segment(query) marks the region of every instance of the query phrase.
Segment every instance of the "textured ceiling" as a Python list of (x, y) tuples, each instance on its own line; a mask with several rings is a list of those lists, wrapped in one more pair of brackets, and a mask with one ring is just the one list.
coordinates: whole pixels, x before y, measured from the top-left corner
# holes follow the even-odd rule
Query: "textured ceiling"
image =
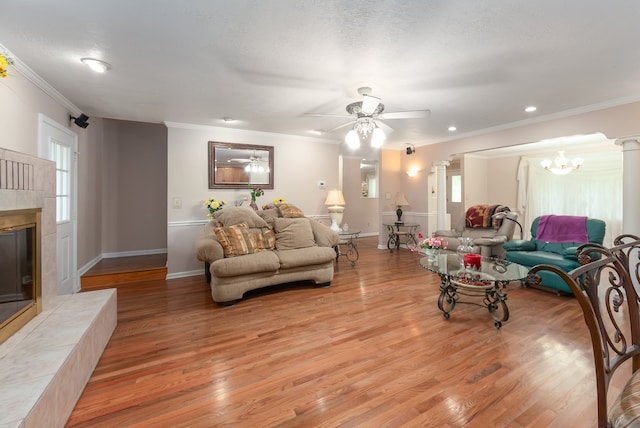
[[(345, 105), (359, 99), (357, 87), (372, 86), (374, 95), (382, 98), (387, 112), (421, 109), (432, 110), (428, 119), (390, 120), (385, 122), (395, 130), (388, 138), (389, 147), (402, 147), (405, 142), (421, 145), (453, 138), (447, 127), (455, 124), (458, 136), (545, 116), (605, 107), (640, 100), (640, 48), (636, 25), (640, 18), (640, 1), (618, 0), (614, 2), (575, 0), (510, 1), (478, 0), (409, 1), (263, 0), (257, 1), (167, 0), (117, 0), (78, 3), (66, 0), (3, 0), (0, 4), (0, 43), (89, 116), (159, 123), (165, 121), (220, 126), (308, 136), (311, 129), (330, 129), (345, 122), (344, 118), (304, 117), (305, 112), (343, 114)], [(95, 57), (111, 63), (112, 69), (104, 74), (94, 74), (78, 60), (82, 57)], [(318, 138), (341, 140), (346, 132), (344, 128)], [(525, 115), (523, 108), (533, 103), (539, 110)], [(221, 117), (234, 117), (240, 121), (226, 126)]]

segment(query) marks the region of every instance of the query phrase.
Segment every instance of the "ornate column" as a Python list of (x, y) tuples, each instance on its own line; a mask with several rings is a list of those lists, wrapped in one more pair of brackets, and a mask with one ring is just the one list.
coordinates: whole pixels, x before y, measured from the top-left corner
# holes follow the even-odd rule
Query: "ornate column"
[(437, 203), (437, 210), (436, 217), (437, 229), (444, 229), (446, 226), (446, 167), (450, 165), (450, 161), (440, 161), (432, 163), (436, 170), (436, 181)]
[(640, 201), (637, 197), (638, 184), (640, 183), (640, 135), (620, 138), (615, 140), (615, 144), (622, 146), (623, 158), (623, 232), (631, 234), (640, 235)]

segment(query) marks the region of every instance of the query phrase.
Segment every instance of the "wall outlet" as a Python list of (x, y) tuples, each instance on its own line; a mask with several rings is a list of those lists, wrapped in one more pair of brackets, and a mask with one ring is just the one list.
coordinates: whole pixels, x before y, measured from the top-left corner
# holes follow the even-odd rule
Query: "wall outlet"
[(174, 197), (172, 201), (172, 205), (173, 209), (181, 209), (182, 207), (182, 199), (178, 197)]

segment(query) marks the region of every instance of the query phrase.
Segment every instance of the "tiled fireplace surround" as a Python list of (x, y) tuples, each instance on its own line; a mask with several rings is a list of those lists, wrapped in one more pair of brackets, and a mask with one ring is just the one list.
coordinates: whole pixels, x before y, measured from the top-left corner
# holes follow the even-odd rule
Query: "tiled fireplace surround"
[(57, 296), (55, 194), (55, 163), (46, 160), (0, 148), (0, 161), (19, 162), (34, 166), (34, 177), (32, 189), (27, 190), (22, 186), (7, 180), (0, 181), (0, 211), (42, 207), (42, 284), (42, 312), (29, 322), (0, 346), (0, 428), (19, 427), (54, 427), (63, 426), (74, 407), (116, 326), (117, 319), (116, 290), (107, 290)]

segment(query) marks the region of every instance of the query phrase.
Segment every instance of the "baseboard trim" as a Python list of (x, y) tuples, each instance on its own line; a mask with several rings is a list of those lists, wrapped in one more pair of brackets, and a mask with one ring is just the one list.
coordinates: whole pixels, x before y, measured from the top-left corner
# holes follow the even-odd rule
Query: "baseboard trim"
[(167, 274), (166, 278), (167, 280), (171, 279), (175, 279), (189, 277), (201, 275), (204, 277), (204, 267), (203, 269), (190, 271), (179, 272), (168, 274)]

